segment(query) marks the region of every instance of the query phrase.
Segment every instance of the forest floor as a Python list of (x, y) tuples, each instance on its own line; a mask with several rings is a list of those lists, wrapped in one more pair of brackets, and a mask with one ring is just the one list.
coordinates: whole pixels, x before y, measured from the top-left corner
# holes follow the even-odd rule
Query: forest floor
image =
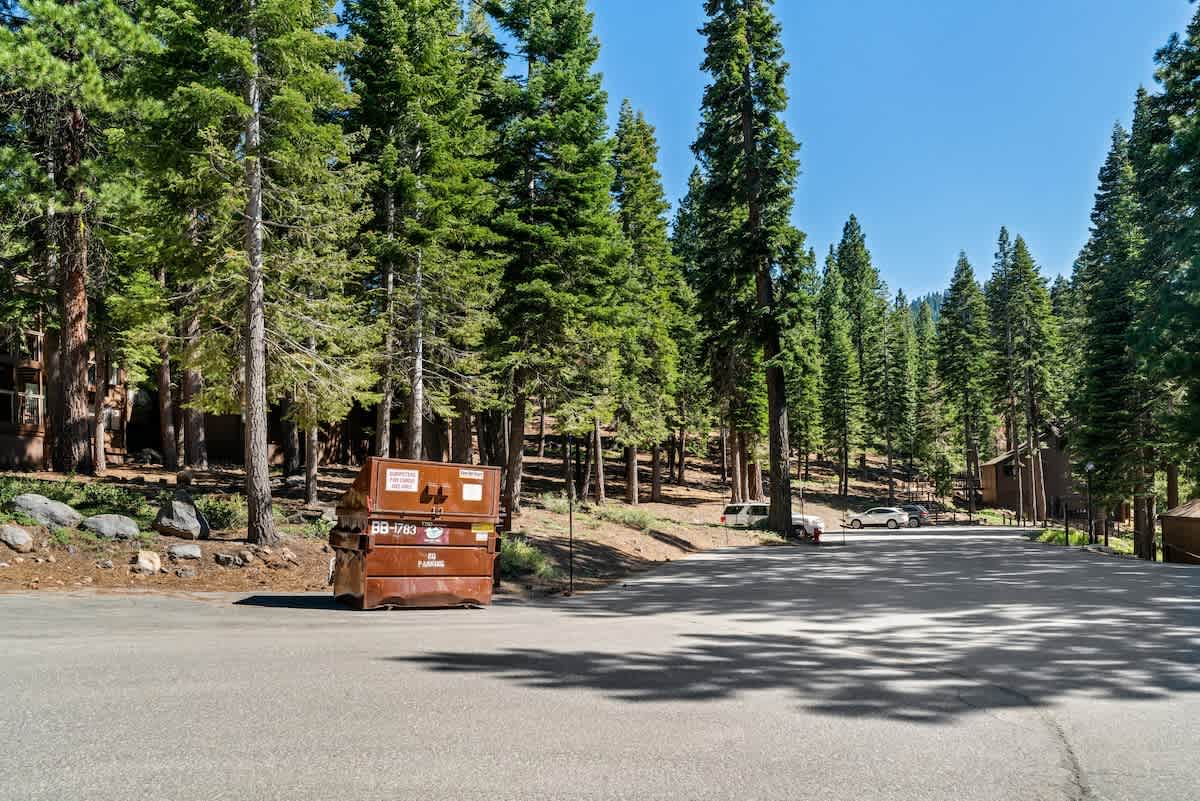
[[(217, 554), (246, 555), (245, 528), (215, 529), (211, 539), (200, 541), (202, 559), (173, 561), (167, 549), (182, 541), (150, 531), (148, 524), (159, 495), (175, 486), (177, 475), (152, 466), (115, 466), (101, 479), (47, 473), (3, 474), (0, 479), (109, 484), (140, 506), (143, 533), (133, 542), (104, 541), (84, 532), (24, 526), (34, 537), (35, 549), (20, 555), (0, 546), (0, 591), (97, 589), (110, 592), (321, 591), (327, 588), (331, 552), (325, 540), (329, 524), (322, 522), (357, 474), (357, 467), (323, 466), (319, 479), (319, 508), (304, 507), (303, 488), (272, 472), (275, 515), (283, 541), (269, 554), (257, 554), (237, 565), (218, 565)], [(537, 551), (538, 570), (507, 570), (500, 594), (522, 597), (558, 593), (567, 589), (572, 549), (576, 590), (593, 589), (694, 553), (719, 548), (786, 543), (766, 531), (729, 529), (719, 524), (728, 497), (728, 487), (721, 481), (719, 464), (710, 459), (689, 457), (685, 484), (663, 481), (661, 501), (650, 504), (650, 455), (643, 454), (639, 468), (642, 502), (635, 507), (625, 502), (624, 464), (615, 451), (606, 455), (606, 503), (583, 502), (574, 509), (573, 549), (559, 453), (554, 444), (543, 457), (527, 457), (523, 512), (515, 518), (509, 540), (523, 541)], [(828, 531), (840, 530), (844, 511), (882, 503), (888, 495), (880, 464), (870, 462), (866, 471), (853, 471), (849, 499), (836, 498), (836, 476), (831, 464), (813, 464), (803, 488), (794, 480), (795, 510), (824, 517)], [(243, 473), (236, 468), (195, 472), (190, 490), (197, 498), (208, 495), (241, 504)], [(132, 570), (141, 549), (158, 552), (164, 570), (153, 576)], [(285, 547), (291, 559), (279, 558)]]

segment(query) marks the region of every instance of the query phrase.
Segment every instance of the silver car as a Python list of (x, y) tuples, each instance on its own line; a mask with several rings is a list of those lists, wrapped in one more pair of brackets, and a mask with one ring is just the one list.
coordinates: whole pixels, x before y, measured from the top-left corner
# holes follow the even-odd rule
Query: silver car
[(899, 508), (893, 507), (877, 507), (850, 516), (849, 521), (850, 528), (859, 529), (869, 526), (885, 526), (890, 529), (896, 529), (919, 525), (919, 522), (912, 520), (909, 513)]

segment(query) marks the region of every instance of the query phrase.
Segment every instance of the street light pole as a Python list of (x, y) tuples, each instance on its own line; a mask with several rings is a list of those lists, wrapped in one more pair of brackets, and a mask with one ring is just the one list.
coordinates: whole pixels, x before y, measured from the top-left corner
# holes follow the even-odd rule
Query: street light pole
[[(569, 586), (567, 595), (573, 595), (573, 581), (574, 569), (573, 546), (573, 513), (575, 494), (575, 486), (574, 475), (568, 481), (569, 537)], [(570, 461), (571, 455), (571, 447), (574, 437), (567, 439), (567, 452), (568, 464)]]

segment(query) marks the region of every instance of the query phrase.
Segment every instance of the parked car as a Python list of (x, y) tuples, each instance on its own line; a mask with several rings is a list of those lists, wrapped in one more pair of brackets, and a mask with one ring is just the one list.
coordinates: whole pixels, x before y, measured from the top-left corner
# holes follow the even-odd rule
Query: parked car
[(912, 520), (916, 520), (918, 526), (922, 526), (930, 524), (932, 520), (929, 510), (924, 506), (917, 504), (909, 504), (898, 507), (910, 515), (910, 525)]
[(898, 529), (902, 527), (914, 527), (918, 524), (911, 518), (908, 512), (896, 507), (876, 507), (849, 517), (849, 524), (851, 528), (860, 529), (866, 526), (885, 526), (891, 529)]
[[(769, 517), (769, 505), (761, 503), (735, 503), (726, 506), (720, 519), (722, 525), (740, 528), (766, 528)], [(792, 521), (797, 533), (809, 538), (819, 540), (825, 526), (823, 519), (813, 515), (792, 514)]]

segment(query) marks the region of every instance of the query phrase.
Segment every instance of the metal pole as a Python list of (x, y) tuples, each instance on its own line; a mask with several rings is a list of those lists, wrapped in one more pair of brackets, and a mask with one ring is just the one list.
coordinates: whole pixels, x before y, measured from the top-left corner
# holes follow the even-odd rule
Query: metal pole
[(1092, 500), (1092, 471), (1089, 466), (1087, 473), (1088, 531), (1088, 541), (1090, 545), (1094, 542), (1094, 512)]
[[(574, 573), (573, 554), (573, 512), (575, 492), (574, 480), (569, 482), (568, 495), (569, 521), (569, 584), (568, 595), (573, 595), (573, 577)], [(573, 440), (568, 440), (568, 461), (571, 455), (570, 448)]]
[(1070, 508), (1064, 504), (1063, 508), (1064, 522), (1064, 546), (1070, 546)]

